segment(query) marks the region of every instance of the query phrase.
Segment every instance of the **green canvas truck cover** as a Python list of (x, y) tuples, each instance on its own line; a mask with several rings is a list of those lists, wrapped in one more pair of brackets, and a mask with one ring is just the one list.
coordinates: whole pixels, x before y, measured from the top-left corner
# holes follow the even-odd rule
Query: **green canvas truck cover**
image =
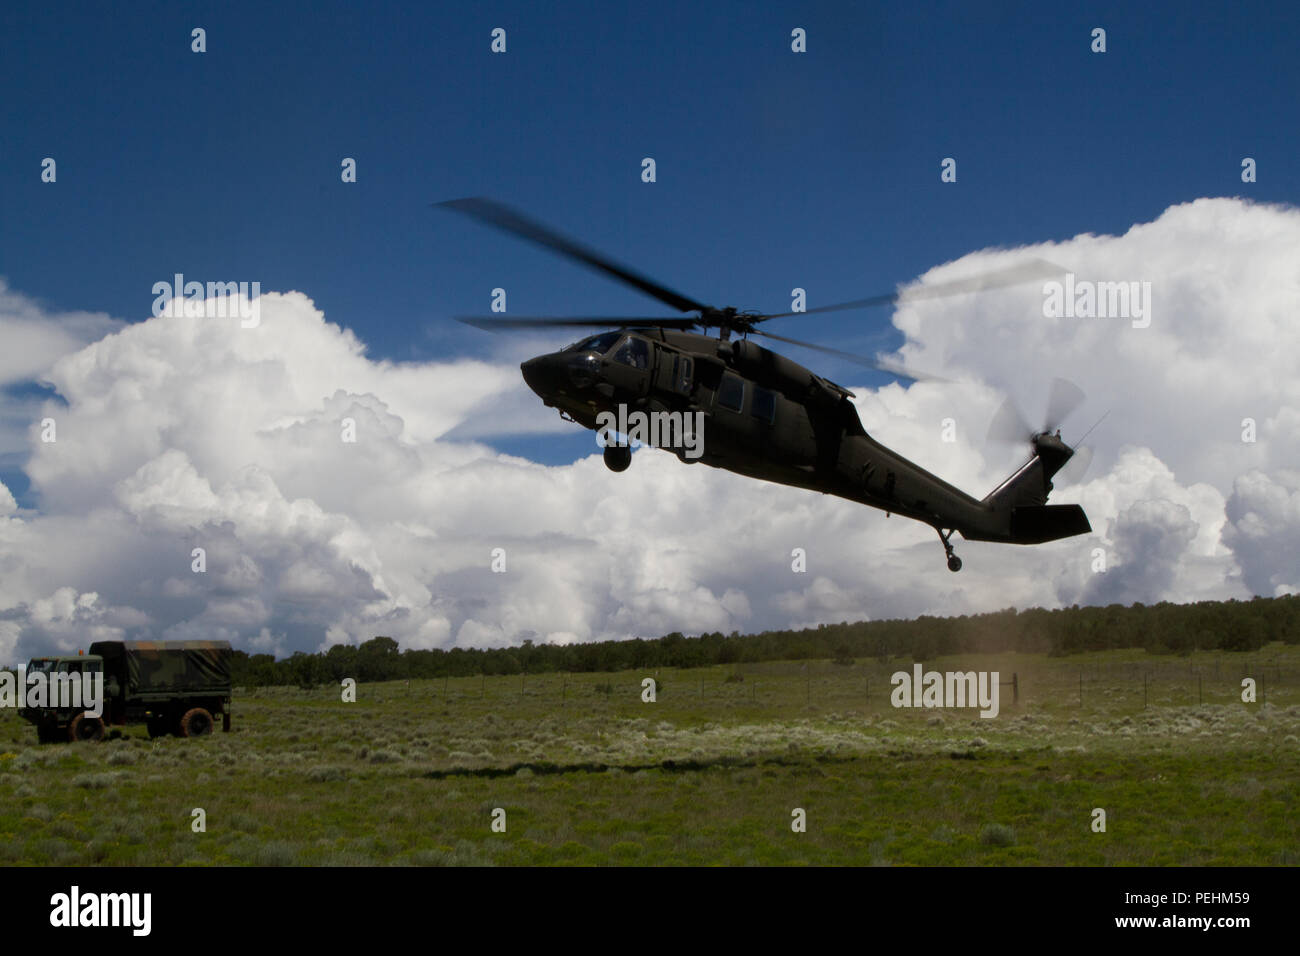
[(104, 657), (107, 672), (121, 674), (124, 662), (127, 694), (151, 693), (170, 691), (186, 692), (207, 691), (229, 694), (231, 645), (227, 641), (110, 641), (93, 643), (90, 647), (90, 654)]

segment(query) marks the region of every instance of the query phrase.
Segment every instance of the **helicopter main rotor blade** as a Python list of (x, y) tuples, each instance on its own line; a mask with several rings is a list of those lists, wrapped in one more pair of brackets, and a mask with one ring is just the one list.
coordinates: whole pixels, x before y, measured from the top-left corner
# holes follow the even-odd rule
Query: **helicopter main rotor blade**
[(671, 317), (509, 317), (498, 315), (455, 316), (457, 321), (483, 330), (570, 327), (615, 329), (630, 327), (653, 327), (689, 330), (699, 325), (695, 319)]
[(752, 330), (750, 334), (766, 337), (808, 349), (832, 355), (871, 369), (914, 381), (945, 382), (949, 380), (934, 375), (914, 371), (887, 360), (870, 358), (852, 353), (783, 336), (762, 330)]
[(759, 316), (752, 321), (764, 321), (768, 319), (889, 305), (904, 301), (947, 297), (1001, 288), (1064, 274), (1066, 270), (1045, 260), (1032, 259), (1010, 267), (933, 285), (910, 288), (902, 292), (897, 292), (807, 309), (801, 312), (786, 312)]
[(472, 197), (433, 204), (459, 212), (481, 222), (559, 253), (624, 282), (680, 311), (705, 311), (707, 306), (672, 290), (615, 262), (496, 201), (481, 197)]

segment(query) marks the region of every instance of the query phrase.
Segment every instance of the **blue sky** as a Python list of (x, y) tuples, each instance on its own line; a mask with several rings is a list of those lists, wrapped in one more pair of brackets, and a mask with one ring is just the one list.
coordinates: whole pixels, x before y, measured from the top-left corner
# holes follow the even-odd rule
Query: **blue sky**
[[(265, 289), (298, 289), (367, 342), (373, 356), (400, 359), (487, 352), (485, 334), (447, 324), (449, 314), (484, 311), (491, 287), (507, 287), (511, 311), (642, 312), (658, 304), (530, 248), (428, 208), (435, 200), (482, 193), (508, 200), (692, 295), (719, 304), (782, 310), (796, 284), (821, 303), (871, 294), (975, 248), (1122, 230), (1185, 198), (1240, 194), (1239, 158), (1254, 155), (1261, 171), (1251, 197), (1278, 200), (1296, 197), (1299, 10), (1292, 4), (779, 4), (666, 2), (618, 9), (608, 3), (426, 4), (178, 4), (82, 5), (6, 4), (0, 62), (4, 98), (2, 267), (12, 287), (59, 309), (96, 309), (130, 321), (147, 317), (152, 283), (177, 271), (202, 278), (257, 278)], [(782, 331), (851, 343), (888, 324), (888, 311), (784, 323)], [(59, 162), (55, 188), (38, 180), (43, 156)], [(341, 157), (358, 159), (358, 183), (340, 183)], [(958, 183), (939, 183), (939, 161), (957, 158)], [(507, 29), (508, 53), (489, 53), (490, 30)], [(790, 52), (792, 27), (808, 30), (808, 53)], [(1108, 52), (1089, 52), (1092, 27), (1107, 29)], [(658, 182), (640, 182), (641, 157), (657, 159)], [(207, 29), (207, 53), (190, 52), (191, 27)]]

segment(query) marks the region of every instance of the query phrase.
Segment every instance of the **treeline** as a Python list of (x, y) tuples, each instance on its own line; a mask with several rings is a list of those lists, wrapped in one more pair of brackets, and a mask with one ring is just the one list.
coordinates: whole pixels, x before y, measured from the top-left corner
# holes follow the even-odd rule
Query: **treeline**
[(559, 672), (594, 672), (667, 667), (685, 668), (776, 660), (884, 658), (901, 657), (922, 661), (954, 653), (1015, 651), (1057, 654), (1139, 647), (1155, 653), (1186, 653), (1196, 650), (1252, 651), (1272, 640), (1300, 643), (1300, 595), (1239, 601), (1071, 608), (1056, 610), (1007, 610), (980, 615), (836, 624), (800, 631), (771, 631), (749, 635), (710, 633), (691, 638), (675, 632), (659, 638), (563, 645), (537, 644), (530, 640), (517, 647), (495, 649), (401, 650), (393, 639), (380, 635), (358, 646), (336, 644), (321, 654), (296, 653), (287, 659), (235, 651), (232, 675), (237, 686), (297, 685), (308, 688), (350, 677), (362, 682), (402, 679)]

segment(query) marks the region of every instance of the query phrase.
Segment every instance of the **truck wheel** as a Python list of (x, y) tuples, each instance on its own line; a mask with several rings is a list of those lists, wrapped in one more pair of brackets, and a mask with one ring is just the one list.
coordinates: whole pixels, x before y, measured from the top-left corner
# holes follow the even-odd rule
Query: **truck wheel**
[(103, 739), (105, 734), (105, 726), (102, 719), (82, 713), (77, 715), (69, 725), (68, 736), (71, 741), (98, 741)]
[(192, 737), (205, 735), (211, 733), (213, 728), (213, 718), (207, 710), (202, 708), (193, 708), (185, 713), (181, 718), (179, 723), (180, 733), (182, 737)]

